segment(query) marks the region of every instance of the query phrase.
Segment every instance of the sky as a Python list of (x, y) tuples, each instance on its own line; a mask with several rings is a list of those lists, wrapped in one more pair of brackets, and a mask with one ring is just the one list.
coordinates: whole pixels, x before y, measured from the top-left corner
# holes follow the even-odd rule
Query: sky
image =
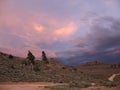
[(57, 58), (62, 62), (66, 64), (73, 65), (74, 65), (91, 61), (97, 60), (111, 63), (120, 61), (120, 10), (119, 12), (120, 4), (120, 0), (0, 0), (0, 51), (12, 54), (17, 56), (26, 57), (28, 50), (29, 50), (38, 58), (42, 57), (41, 56), (41, 51), (45, 51), (48, 57), (53, 57)]

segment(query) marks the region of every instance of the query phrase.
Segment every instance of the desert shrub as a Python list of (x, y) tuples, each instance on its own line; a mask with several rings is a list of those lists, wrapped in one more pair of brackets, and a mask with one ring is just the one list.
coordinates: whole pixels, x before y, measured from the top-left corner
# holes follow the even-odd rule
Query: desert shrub
[(112, 64), (110, 67), (114, 69), (118, 68), (117, 67), (117, 64)]
[(35, 72), (41, 71), (40, 70), (39, 65), (37, 64), (36, 64), (33, 69)]
[(77, 68), (73, 68), (74, 71), (77, 71)]
[(9, 59), (13, 59), (14, 57), (14, 56), (10, 54), (8, 57)]
[(119, 69), (120, 67), (120, 62), (118, 65)]
[(118, 76), (114, 79), (114, 82), (118, 85), (120, 85), (120, 75)]
[(1, 55), (6, 56), (7, 56), (7, 54), (0, 52)]
[(66, 67), (62, 67), (62, 69), (66, 69)]
[(113, 82), (108, 81), (110, 82), (106, 82), (104, 86), (110, 87), (114, 87), (117, 86), (117, 83)]
[(15, 69), (15, 67), (12, 63), (8, 68)]
[(91, 86), (91, 83), (83, 81), (81, 82), (72, 82), (69, 84), (71, 88), (72, 87), (76, 87), (83, 88)]
[(78, 83), (78, 87), (82, 88), (83, 86), (83, 88), (91, 86), (91, 83), (83, 81), (80, 83)]
[(25, 60), (24, 59), (21, 63), (21, 64), (28, 65), (28, 62)]

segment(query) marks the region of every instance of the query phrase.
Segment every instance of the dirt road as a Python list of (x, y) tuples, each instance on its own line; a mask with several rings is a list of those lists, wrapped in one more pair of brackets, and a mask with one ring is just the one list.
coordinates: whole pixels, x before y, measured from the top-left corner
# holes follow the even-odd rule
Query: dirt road
[(25, 83), (21, 82), (23, 83), (0, 83), (0, 90), (49, 90), (44, 88), (46, 86), (51, 86), (62, 85), (64, 84), (52, 83), (46, 82), (32, 83)]
[[(50, 89), (44, 87), (47, 86), (53, 86), (60, 85), (64, 85), (66, 84), (52, 83), (46, 82), (42, 82), (34, 83), (36, 82), (30, 83), (23, 82), (15, 83), (11, 82), (13, 83), (0, 83), (0, 90), (48, 90)], [(96, 87), (93, 86), (91, 87), (86, 88), (74, 89), (76, 90), (120, 90), (120, 87), (106, 88), (108, 87), (100, 86), (94, 86)], [(63, 89), (58, 89), (61, 90)], [(69, 89), (72, 90), (73, 90), (73, 89)]]

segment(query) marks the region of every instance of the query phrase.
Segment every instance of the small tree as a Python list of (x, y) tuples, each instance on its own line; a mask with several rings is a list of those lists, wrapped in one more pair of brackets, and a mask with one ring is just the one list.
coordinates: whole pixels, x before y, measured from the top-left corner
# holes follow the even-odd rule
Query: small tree
[(29, 50), (28, 52), (27, 59), (29, 59), (32, 65), (33, 64), (34, 66), (35, 63), (35, 59), (34, 61), (35, 57)]
[(45, 53), (46, 52), (42, 51), (42, 60), (46, 62), (47, 63), (49, 63)]

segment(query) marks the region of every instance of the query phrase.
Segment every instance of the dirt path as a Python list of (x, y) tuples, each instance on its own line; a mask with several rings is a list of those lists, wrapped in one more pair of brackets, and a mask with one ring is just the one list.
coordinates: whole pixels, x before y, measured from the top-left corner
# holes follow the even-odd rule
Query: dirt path
[(84, 88), (79, 89), (81, 90), (120, 90), (120, 88), (118, 87), (109, 88), (102, 86), (96, 86), (98, 87), (94, 87)]
[(49, 90), (44, 88), (46, 86), (53, 86), (60, 85), (64, 85), (66, 84), (52, 83), (47, 82), (33, 83), (27, 83), (21, 82), (23, 83), (0, 83), (0, 90)]
[[(64, 85), (68, 85), (66, 84), (54, 83), (44, 82), (40, 82), (34, 83), (36, 82), (30, 83), (23, 82), (15, 83), (11, 82), (13, 83), (0, 83), (0, 90), (49, 90), (47, 87), (47, 89), (43, 87), (48, 86)], [(107, 88), (103, 86), (91, 86), (93, 87), (85, 88), (81, 88), (78, 90), (120, 90), (120, 87), (116, 88), (118, 87), (111, 88)], [(63, 89), (58, 89), (61, 90)], [(70, 90), (72, 90), (71, 88)]]
[(114, 81), (114, 78), (119, 75), (120, 75), (120, 73), (116, 74), (114, 74), (107, 79), (110, 81)]

